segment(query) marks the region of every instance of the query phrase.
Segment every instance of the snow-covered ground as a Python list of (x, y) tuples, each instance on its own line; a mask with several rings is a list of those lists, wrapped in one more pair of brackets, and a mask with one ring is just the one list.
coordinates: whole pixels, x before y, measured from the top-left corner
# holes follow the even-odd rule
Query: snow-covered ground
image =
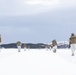
[(16, 50), (18, 49), (1, 49), (0, 56), (0, 75), (76, 75), (76, 56), (71, 56), (71, 50), (69, 49), (57, 49), (57, 53), (53, 53), (51, 49), (51, 51), (46, 49), (27, 49), (25, 52), (24, 49), (23, 50), (22, 48), (20, 53)]

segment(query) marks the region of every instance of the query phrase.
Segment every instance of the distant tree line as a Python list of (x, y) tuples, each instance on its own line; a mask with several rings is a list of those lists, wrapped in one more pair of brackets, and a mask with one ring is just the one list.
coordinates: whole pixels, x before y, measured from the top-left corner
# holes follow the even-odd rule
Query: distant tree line
[[(26, 43), (26, 48), (36, 48), (34, 49), (39, 48), (45, 48), (49, 45), (46, 44), (40, 43), (35, 44), (31, 43)], [(17, 48), (17, 47), (16, 43), (11, 43), (9, 44), (2, 44), (1, 47), (4, 48)], [(64, 45), (57, 46), (57, 48), (68, 48), (70, 46), (68, 44), (64, 44)], [(21, 48), (24, 48), (24, 44), (23, 42)]]
[[(26, 46), (26, 48), (45, 48), (46, 46), (46, 44), (41, 43), (35, 44), (31, 43), (27, 43)], [(17, 47), (16, 43), (11, 43), (9, 44), (2, 44), (1, 47), (6, 48), (17, 48)], [(24, 48), (24, 44), (23, 42), (21, 48)]]

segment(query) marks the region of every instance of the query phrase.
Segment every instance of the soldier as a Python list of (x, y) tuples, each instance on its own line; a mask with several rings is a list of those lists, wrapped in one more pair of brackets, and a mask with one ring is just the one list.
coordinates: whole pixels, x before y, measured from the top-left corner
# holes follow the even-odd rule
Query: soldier
[(24, 44), (24, 51), (26, 51), (26, 44)]
[(0, 34), (0, 36), (0, 47), (1, 49), (1, 45), (2, 39)]
[(57, 47), (57, 43), (55, 39), (52, 41), (52, 48), (54, 53), (56, 53)]
[(69, 42), (72, 52), (72, 56), (76, 55), (75, 54), (76, 44), (76, 35), (75, 37), (74, 33), (72, 33), (70, 39), (69, 37)]
[(50, 50), (53, 48), (51, 43), (50, 46)]
[(19, 53), (21, 49), (21, 45), (22, 45), (20, 41), (16, 41), (18, 42), (16, 43), (17, 45), (18, 51)]

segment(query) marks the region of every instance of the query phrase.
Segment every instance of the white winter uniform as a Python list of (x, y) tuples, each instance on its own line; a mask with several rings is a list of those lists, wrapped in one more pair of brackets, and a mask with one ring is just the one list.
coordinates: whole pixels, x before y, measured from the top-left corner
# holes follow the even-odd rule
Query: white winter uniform
[(18, 48), (18, 52), (20, 52), (21, 48), (21, 46), (17, 46)]
[(24, 47), (24, 51), (26, 51), (26, 47)]
[(52, 50), (55, 51), (53, 50), (57, 50), (57, 45), (56, 45), (54, 46), (53, 46)]
[(71, 44), (72, 55), (73, 54), (75, 54), (76, 46), (76, 44)]
[(18, 41), (17, 44), (18, 51), (19, 53), (21, 49), (21, 45), (22, 45), (20, 41)]
[(74, 35), (73, 35), (69, 38), (69, 42), (71, 47), (72, 53), (72, 57), (75, 53), (76, 47), (76, 36)]

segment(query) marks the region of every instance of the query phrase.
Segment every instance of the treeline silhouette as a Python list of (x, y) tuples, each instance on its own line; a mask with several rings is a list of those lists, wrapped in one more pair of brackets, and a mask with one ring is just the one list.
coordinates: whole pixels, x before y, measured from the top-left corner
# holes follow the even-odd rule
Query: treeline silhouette
[[(26, 48), (45, 48), (46, 46), (46, 44), (40, 43), (35, 44), (31, 43), (27, 43), (26, 46)], [(1, 47), (4, 48), (17, 48), (17, 47), (16, 43), (11, 43), (9, 44), (2, 44)], [(24, 43), (23, 42), (21, 48), (24, 48), (23, 45), (24, 47)]]
[[(34, 49), (39, 48), (49, 48), (49, 45), (47, 44), (39, 43), (35, 44), (31, 43), (26, 43), (26, 48), (36, 48)], [(9, 44), (2, 44), (1, 47), (4, 48), (17, 48), (17, 47), (16, 43), (11, 43)], [(69, 45), (67, 44), (63, 44), (65, 45), (60, 45), (56, 47), (58, 48), (69, 48)], [(21, 48), (24, 48), (24, 44), (23, 42)]]

